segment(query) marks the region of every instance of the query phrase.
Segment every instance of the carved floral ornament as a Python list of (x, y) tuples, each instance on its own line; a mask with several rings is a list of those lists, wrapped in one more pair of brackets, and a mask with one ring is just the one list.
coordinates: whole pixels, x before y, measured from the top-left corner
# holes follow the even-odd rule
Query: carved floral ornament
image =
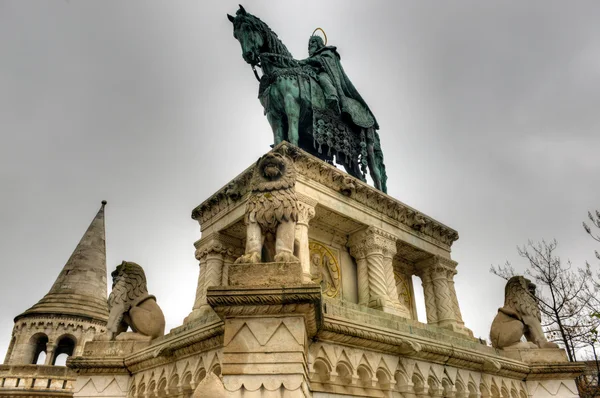
[[(454, 241), (458, 240), (458, 232), (424, 215), (389, 196), (336, 168), (318, 159), (298, 148), (283, 142), (272, 150), (286, 154), (291, 157), (294, 162), (297, 174), (322, 184), (400, 223), (422, 237), (450, 247)], [(253, 171), (253, 167), (249, 167), (231, 182), (193, 210), (192, 218), (207, 226), (217, 215), (230, 211), (232, 207), (243, 203), (248, 192)]]
[(336, 257), (329, 248), (315, 241), (309, 241), (310, 263), (310, 271), (312, 275), (312, 281), (317, 284), (320, 284), (322, 288), (322, 293), (328, 297), (334, 298), (339, 295), (341, 282), (341, 271), (339, 263)]

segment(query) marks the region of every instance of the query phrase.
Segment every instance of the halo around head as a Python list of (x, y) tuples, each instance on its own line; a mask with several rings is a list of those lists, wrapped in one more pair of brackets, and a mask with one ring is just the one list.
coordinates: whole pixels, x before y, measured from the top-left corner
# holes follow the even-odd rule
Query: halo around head
[(327, 45), (327, 36), (325, 32), (322, 28), (318, 27), (313, 31), (313, 32), (311, 36), (314, 36), (317, 31), (321, 31), (324, 37), (324, 44)]

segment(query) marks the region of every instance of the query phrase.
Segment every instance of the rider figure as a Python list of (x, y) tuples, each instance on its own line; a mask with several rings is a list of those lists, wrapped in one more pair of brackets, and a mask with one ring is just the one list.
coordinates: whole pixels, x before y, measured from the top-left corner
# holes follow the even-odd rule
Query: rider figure
[(345, 113), (349, 115), (352, 122), (361, 128), (379, 128), (375, 118), (366, 104), (345, 73), (342, 67), (339, 54), (335, 46), (326, 46), (322, 37), (316, 35), (312, 35), (309, 40), (308, 50), (310, 57), (302, 62), (316, 69), (320, 86), (323, 90), (327, 106), (338, 114)]

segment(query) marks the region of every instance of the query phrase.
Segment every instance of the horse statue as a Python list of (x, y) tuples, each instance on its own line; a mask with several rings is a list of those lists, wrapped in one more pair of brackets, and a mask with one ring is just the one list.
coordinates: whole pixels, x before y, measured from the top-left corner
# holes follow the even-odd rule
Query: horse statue
[[(331, 164), (336, 163), (342, 165), (349, 174), (366, 182), (367, 165), (376, 189), (386, 192), (387, 177), (375, 118), (342, 69), (336, 47), (326, 46), (321, 37), (313, 35), (309, 41), (309, 59), (296, 60), (267, 24), (248, 12), (240, 5), (235, 17), (228, 14), (228, 19), (233, 23), (233, 35), (241, 44), (243, 60), (250, 64), (259, 83), (259, 98), (273, 132), (275, 146), (284, 140), (299, 147)], [(262, 75), (259, 79), (256, 67), (262, 68)]]

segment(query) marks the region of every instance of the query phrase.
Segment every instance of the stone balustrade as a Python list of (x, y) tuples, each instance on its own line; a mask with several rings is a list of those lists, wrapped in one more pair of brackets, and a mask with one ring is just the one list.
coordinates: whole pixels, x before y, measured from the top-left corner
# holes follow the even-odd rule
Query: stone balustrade
[(0, 365), (0, 396), (6, 396), (21, 395), (25, 390), (29, 396), (62, 396), (69, 397), (73, 395), (73, 388), (77, 374), (66, 367), (60, 366), (24, 365)]

